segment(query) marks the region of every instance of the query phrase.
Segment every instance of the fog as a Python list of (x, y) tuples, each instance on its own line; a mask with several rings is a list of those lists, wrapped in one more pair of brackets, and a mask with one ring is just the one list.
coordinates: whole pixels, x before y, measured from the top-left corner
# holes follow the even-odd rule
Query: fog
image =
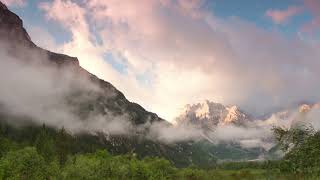
[[(310, 111), (301, 114), (297, 108), (286, 112), (275, 113), (264, 119), (256, 120), (249, 122), (244, 126), (237, 126), (230, 124), (218, 127), (211, 131), (205, 131), (193, 125), (174, 125), (164, 121), (156, 122), (152, 124), (148, 122), (138, 126), (132, 124), (131, 117), (127, 111), (121, 114), (114, 114), (111, 110), (105, 109), (106, 114), (92, 112), (82, 118), (77, 108), (77, 104), (84, 104), (95, 99), (95, 97), (102, 93), (102, 89), (89, 78), (89, 76), (79, 72), (74, 66), (65, 66), (59, 67), (49, 63), (46, 55), (30, 49), (23, 48), (16, 51), (13, 56), (7, 52), (6, 45), (2, 44), (0, 50), (0, 80), (1, 84), (0, 89), (0, 100), (1, 110), (7, 114), (17, 117), (26, 117), (16, 119), (27, 119), (39, 125), (44, 124), (58, 128), (63, 127), (72, 133), (86, 132), (90, 133), (103, 132), (109, 135), (130, 135), (147, 130), (146, 138), (169, 144), (184, 141), (197, 141), (206, 140), (214, 144), (225, 143), (236, 143), (240, 145), (244, 148), (254, 148), (259, 147), (269, 150), (274, 144), (273, 134), (271, 129), (275, 126), (279, 126), (288, 128), (297, 121), (303, 121), (313, 125), (316, 129), (320, 129), (320, 124), (317, 119), (320, 113), (319, 108), (311, 108)], [(103, 94), (105, 98), (113, 98), (115, 94), (111, 89), (110, 92)], [(12, 123), (18, 124), (25, 122), (17, 121)]]
[[(58, 67), (50, 63), (46, 55), (30, 49), (16, 49), (14, 56), (9, 54), (5, 45), (1, 45), (0, 52), (1, 61), (0, 62), (0, 103), (3, 111), (7, 114), (19, 117), (24, 117), (38, 124), (44, 124), (59, 128), (63, 127), (73, 133), (77, 133), (83, 131), (91, 132), (100, 131), (108, 132), (114, 134), (122, 134), (127, 132), (131, 125), (126, 114), (114, 116), (110, 113), (106, 115), (96, 114), (90, 114), (86, 119), (80, 118), (76, 108), (77, 104), (85, 103), (90, 100), (95, 98), (97, 94), (101, 93), (101, 89), (89, 79), (89, 76), (77, 72), (76, 68), (72, 66)], [(115, 94), (111, 90), (104, 98), (110, 98)]]
[(95, 97), (102, 94), (104, 98), (113, 98), (116, 93), (111, 90), (106, 93), (96, 84), (92, 81), (86, 73), (79, 73), (79, 70), (73, 66), (68, 65), (59, 67), (49, 62), (48, 56), (44, 53), (24, 47), (20, 47), (14, 50), (12, 55), (12, 49), (8, 51), (12, 46), (8, 47), (3, 42), (0, 49), (0, 80), (1, 84), (0, 89), (0, 102), (1, 112), (12, 117), (8, 122), (17, 125), (29, 123), (44, 124), (57, 128), (64, 128), (71, 133), (78, 133), (82, 132), (91, 133), (102, 132), (108, 135), (130, 135), (144, 131), (148, 129), (147, 138), (167, 143), (173, 143), (182, 141), (199, 140), (203, 139), (201, 130), (191, 126), (190, 127), (174, 126), (165, 121), (161, 121), (151, 124), (147, 122), (141, 125), (133, 125), (128, 111), (121, 114), (115, 114), (112, 110), (104, 109), (104, 114), (93, 111), (82, 117), (78, 108), (79, 104), (85, 104), (95, 100)]

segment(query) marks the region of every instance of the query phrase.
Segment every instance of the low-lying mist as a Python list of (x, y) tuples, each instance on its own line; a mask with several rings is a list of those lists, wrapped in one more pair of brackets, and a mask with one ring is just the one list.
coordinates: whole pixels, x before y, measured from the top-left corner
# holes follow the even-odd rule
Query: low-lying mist
[[(79, 73), (79, 67), (76, 69), (74, 65), (58, 66), (52, 64), (45, 53), (41, 53), (27, 48), (17, 50), (13, 55), (4, 44), (0, 44), (0, 80), (1, 84), (0, 89), (0, 103), (1, 111), (16, 117), (25, 117), (35, 123), (40, 124), (44, 124), (58, 128), (64, 128), (72, 133), (86, 132), (90, 133), (103, 132), (109, 135), (128, 135), (140, 133), (148, 138), (165, 143), (172, 143), (184, 141), (198, 141), (205, 140), (217, 144), (223, 142), (229, 143), (230, 142), (239, 144), (244, 148), (252, 148), (261, 147), (265, 149), (270, 149), (274, 144), (273, 135), (271, 130), (273, 126), (281, 126), (290, 127), (294, 118), (300, 117), (299, 113), (294, 113), (286, 118), (282, 118), (278, 115), (273, 115), (269, 118), (265, 120), (257, 120), (249, 123), (245, 126), (226, 125), (217, 128), (213, 131), (204, 131), (192, 125), (172, 125), (165, 121), (147, 122), (141, 125), (134, 125), (131, 120), (130, 113), (124, 112), (120, 114), (106, 108), (103, 113), (92, 111), (85, 116), (81, 116), (82, 111), (88, 111), (77, 108), (77, 104), (85, 104), (95, 99), (102, 94), (104, 98), (115, 98), (116, 93), (111, 90), (106, 93), (98, 84), (93, 82), (89, 73)], [(307, 117), (315, 127), (320, 128), (320, 123), (316, 119), (320, 111), (319, 110), (311, 110)], [(13, 120), (9, 123), (17, 124), (23, 124), (23, 122)]]
[[(121, 111), (124, 113), (114, 113), (111, 109), (105, 108), (103, 112), (89, 111), (86, 106), (79, 108), (80, 105), (91, 103), (96, 100), (99, 95), (106, 99), (111, 98), (115, 98), (116, 92), (109, 88), (107, 93), (97, 83), (93, 82), (89, 73), (79, 73), (79, 69), (73, 65), (58, 66), (51, 62), (46, 53), (41, 53), (33, 49), (23, 47), (12, 51), (12, 47), (7, 47), (6, 44), (1, 44), (0, 53), (0, 80), (1, 84), (0, 89), (0, 102), (1, 112), (13, 117), (20, 117), (10, 119), (9, 123), (16, 125), (21, 125), (27, 123), (45, 124), (57, 128), (64, 128), (71, 133), (79, 133), (83, 132), (90, 133), (102, 132), (111, 135), (130, 135), (139, 133), (143, 134), (147, 138), (167, 143), (171, 143), (189, 140), (201, 140), (201, 131), (191, 127), (175, 127), (165, 121), (160, 121), (153, 123), (147, 122), (141, 125), (137, 125), (133, 124), (129, 112)], [(97, 101), (93, 103), (101, 103)]]
[[(46, 54), (42, 54), (25, 48), (22, 55), (17, 52), (13, 55), (8, 52), (4, 44), (0, 50), (0, 55), (1, 59), (0, 64), (0, 102), (2, 109), (6, 114), (25, 117), (32, 120), (34, 123), (45, 124), (59, 128), (63, 127), (73, 133), (84, 131), (109, 131), (116, 134), (126, 132), (129, 126), (126, 122), (126, 115), (120, 116), (121, 115), (113, 116), (111, 114), (105, 115), (95, 115), (91, 114), (85, 119), (81, 119), (77, 110), (74, 106), (70, 104), (70, 98), (73, 103), (85, 103), (93, 98), (102, 91), (98, 85), (93, 83), (88, 75), (77, 73), (77, 69), (73, 66), (69, 65), (59, 67), (50, 62)], [(111, 98), (115, 92), (109, 92), (108, 94), (104, 94), (105, 98)]]

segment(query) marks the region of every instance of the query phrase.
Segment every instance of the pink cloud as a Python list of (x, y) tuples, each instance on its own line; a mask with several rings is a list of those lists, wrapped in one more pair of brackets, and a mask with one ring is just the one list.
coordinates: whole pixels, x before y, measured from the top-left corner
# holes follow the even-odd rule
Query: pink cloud
[[(278, 32), (272, 32), (262, 29), (251, 23), (237, 18), (220, 19), (201, 8), (201, 1), (165, 0), (115, 0), (102, 1), (98, 0), (86, 0), (82, 3), (68, 0), (56, 0), (40, 5), (49, 19), (58, 22), (72, 34), (72, 39), (61, 46), (63, 53), (78, 57), (82, 66), (99, 77), (109, 81), (126, 94), (130, 101), (137, 102), (152, 111), (171, 121), (182, 106), (186, 104), (208, 99), (226, 104), (236, 104), (252, 111), (261, 111), (287, 105), (304, 100), (320, 100), (320, 79), (319, 44), (309, 43), (298, 38), (288, 39)], [(113, 52), (119, 53), (126, 59), (127, 75), (116, 72), (109, 64), (105, 62), (103, 54)], [(150, 86), (143, 86), (135, 77), (146, 72), (150, 78)], [(101, 44), (94, 42), (95, 36), (102, 40)], [(92, 28), (96, 28), (97, 33), (90, 33)]]
[(266, 12), (266, 16), (270, 17), (273, 21), (274, 23), (278, 24), (282, 24), (286, 22), (292, 17), (300, 13), (305, 9), (301, 8), (303, 7), (291, 6), (287, 8), (289, 9), (283, 10), (275, 10), (271, 9)]

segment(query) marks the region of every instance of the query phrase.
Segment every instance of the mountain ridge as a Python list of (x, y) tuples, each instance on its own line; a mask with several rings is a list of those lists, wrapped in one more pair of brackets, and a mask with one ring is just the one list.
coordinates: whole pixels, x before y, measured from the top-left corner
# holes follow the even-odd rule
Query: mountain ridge
[[(6, 45), (10, 47), (7, 48), (8, 54), (15, 56), (22, 56), (15, 51), (25, 51), (26, 47), (28, 48), (27, 51), (31, 51), (30, 55), (36, 53), (40, 55), (39, 59), (44, 60), (48, 59), (50, 64), (58, 67), (71, 67), (71, 69), (82, 76), (87, 76), (93, 81), (103, 88), (110, 89), (115, 92), (117, 97), (129, 104), (128, 106), (135, 110), (139, 112), (144, 112), (150, 115), (151, 119), (157, 119), (162, 121), (164, 120), (160, 118), (154, 113), (148, 112), (142, 107), (136, 103), (131, 102), (126, 99), (123, 93), (117, 90), (113, 85), (106, 81), (100, 79), (94, 75), (88, 72), (80, 66), (79, 61), (76, 57), (72, 57), (67, 55), (55, 53), (44, 49), (39, 47), (33, 43), (30, 37), (27, 32), (23, 26), (23, 22), (20, 17), (13, 13), (0, 1), (0, 25), (1, 23), (0, 32), (0, 37), (1, 41), (6, 42)], [(19, 59), (30, 59), (27, 57), (16, 57)], [(30, 53), (22, 53), (23, 56), (28, 56)], [(145, 121), (148, 118), (144, 117)]]

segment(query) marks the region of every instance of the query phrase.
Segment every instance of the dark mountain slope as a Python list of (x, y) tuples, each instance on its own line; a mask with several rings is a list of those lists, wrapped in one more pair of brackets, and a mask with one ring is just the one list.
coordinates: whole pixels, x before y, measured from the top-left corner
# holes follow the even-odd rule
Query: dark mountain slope
[[(36, 45), (31, 41), (30, 37), (26, 31), (23, 27), (23, 23), (21, 19), (15, 14), (10, 11), (4, 4), (0, 2), (0, 42), (4, 43), (9, 54), (13, 56), (18, 56), (15, 58), (26, 60), (34, 58), (33, 56), (36, 55), (38, 60), (39, 59), (50, 62), (41, 62), (44, 63), (50, 63), (51, 66), (65, 67), (67, 66), (73, 70), (81, 77), (85, 78), (89, 78), (102, 89), (104, 90), (104, 93), (115, 93), (114, 99), (109, 99), (104, 105), (117, 111), (123, 110), (130, 113), (133, 121), (137, 124), (144, 123), (148, 120), (155, 121), (163, 121), (155, 114), (147, 111), (139, 105), (128, 101), (123, 94), (119, 91), (112, 85), (108, 82), (102, 80), (91, 74), (85, 70), (80, 67), (79, 63), (77, 58), (69, 56), (48, 51), (41, 48)], [(108, 102), (112, 101), (120, 107), (111, 106)], [(103, 97), (96, 97), (98, 101), (98, 99), (103, 101)], [(96, 103), (96, 109), (99, 109), (99, 107)]]

